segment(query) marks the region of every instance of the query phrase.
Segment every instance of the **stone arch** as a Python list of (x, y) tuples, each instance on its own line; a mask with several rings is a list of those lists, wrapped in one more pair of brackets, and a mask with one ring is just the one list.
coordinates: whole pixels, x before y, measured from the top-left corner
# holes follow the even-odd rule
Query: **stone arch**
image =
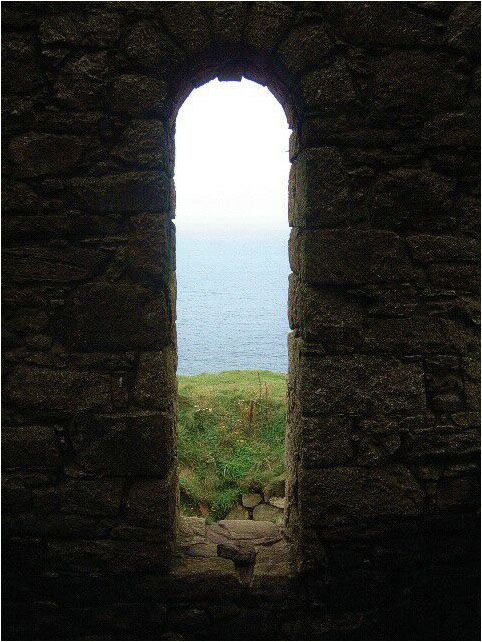
[[(478, 227), (478, 105), (477, 84), (480, 8), (476, 2), (394, 3), (296, 2), (16, 3), (4, 3), (4, 275), (5, 367), (3, 461), (8, 628), (12, 637), (73, 637), (108, 628), (99, 600), (121, 616), (127, 630), (136, 634), (141, 620), (152, 637), (163, 624), (170, 591), (198, 607), (199, 584), (186, 594), (185, 577), (170, 573), (176, 516), (173, 243), (173, 147), (170, 127), (183, 94), (215, 74), (229, 79), (241, 74), (268, 85), (288, 109), (292, 125), (290, 195), (291, 242), (289, 438), (289, 519), (299, 585), (281, 594), (294, 610), (284, 611), (267, 602), (276, 637), (384, 637), (452, 637), (455, 627), (466, 640), (475, 635), (466, 614), (478, 612), (473, 562), (477, 541), (477, 489), (478, 337), (475, 321)], [(213, 599), (240, 596), (228, 575), (213, 590)]]

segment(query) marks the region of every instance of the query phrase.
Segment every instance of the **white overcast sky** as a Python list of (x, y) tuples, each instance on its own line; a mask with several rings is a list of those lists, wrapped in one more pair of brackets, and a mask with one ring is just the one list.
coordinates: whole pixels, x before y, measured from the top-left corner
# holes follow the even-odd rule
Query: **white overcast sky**
[(176, 226), (179, 233), (226, 236), (288, 231), (287, 214), (289, 160), (288, 149), (290, 132), (283, 109), (268, 89), (244, 78), (241, 82), (221, 82), (214, 80), (194, 90), (185, 101), (179, 112), (176, 123), (176, 155), (175, 174), (176, 196)]

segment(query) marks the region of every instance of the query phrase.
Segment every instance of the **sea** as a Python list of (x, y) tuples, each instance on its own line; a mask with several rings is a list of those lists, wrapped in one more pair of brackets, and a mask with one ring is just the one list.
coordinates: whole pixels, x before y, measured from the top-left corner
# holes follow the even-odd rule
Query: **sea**
[(254, 236), (241, 238), (194, 234), (178, 234), (176, 258), (177, 302), (178, 374), (193, 374), (231, 369), (264, 369), (286, 372), (288, 368), (287, 345), (288, 324), (287, 309), (288, 276), (290, 271), (288, 257), (288, 234), (260, 232)]

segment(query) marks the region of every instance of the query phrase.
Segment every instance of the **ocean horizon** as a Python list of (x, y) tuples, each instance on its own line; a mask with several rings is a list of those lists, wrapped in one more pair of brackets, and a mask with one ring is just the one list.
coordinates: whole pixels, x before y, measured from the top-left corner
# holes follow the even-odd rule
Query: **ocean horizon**
[(176, 257), (178, 374), (195, 374), (224, 370), (263, 369), (284, 372), (288, 371), (287, 336), (289, 329), (287, 313), (288, 277), (290, 272), (288, 256), (288, 233), (267, 231), (236, 237), (208, 236), (178, 232)]

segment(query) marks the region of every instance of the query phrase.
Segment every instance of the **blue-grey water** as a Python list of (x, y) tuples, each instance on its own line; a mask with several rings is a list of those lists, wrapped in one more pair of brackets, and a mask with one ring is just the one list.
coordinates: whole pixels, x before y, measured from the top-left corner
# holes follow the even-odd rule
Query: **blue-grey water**
[(214, 372), (226, 369), (265, 369), (284, 371), (288, 370), (287, 347), (288, 322), (287, 317), (287, 296), (289, 267), (287, 243), (288, 235), (261, 233), (252, 238), (207, 238), (178, 233), (176, 262), (177, 278), (177, 306), (178, 370), (179, 374), (194, 374), (206, 371)]

